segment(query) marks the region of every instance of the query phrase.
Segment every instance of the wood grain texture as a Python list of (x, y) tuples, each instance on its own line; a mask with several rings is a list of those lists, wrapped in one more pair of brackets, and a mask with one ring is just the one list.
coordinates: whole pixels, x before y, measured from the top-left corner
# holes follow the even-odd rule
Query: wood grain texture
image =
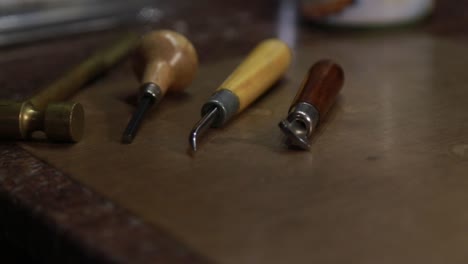
[(270, 39), (262, 42), (249, 54), (235, 70), (221, 85), (218, 89), (226, 89), (231, 91), (239, 97), (240, 105), (238, 112), (242, 111), (266, 91), (272, 87), (274, 83), (282, 77), (290, 66), (292, 54), (287, 44), (277, 39)]
[[(23, 147), (140, 216), (147, 221), (168, 231), (197, 251), (219, 263), (380, 263), (383, 255), (386, 263), (464, 263), (468, 256), (465, 249), (468, 217), (466, 206), (468, 135), (468, 89), (459, 83), (465, 83), (468, 52), (464, 45), (423, 34), (395, 33), (386, 35), (344, 36), (298, 43), (296, 50), (298, 58), (288, 74), (288, 78), (217, 133), (212, 133), (205, 139), (203, 148), (193, 157), (187, 154), (188, 145), (186, 137), (199, 115), (197, 111), (212, 91), (206, 88), (218, 82), (243, 59), (242, 55), (203, 65), (199, 76), (184, 97), (166, 97), (155, 114), (148, 118), (139, 140), (130, 146), (120, 144), (120, 131), (126, 124), (120, 117), (131, 111), (132, 106), (122, 99), (132, 92), (127, 88), (135, 86), (131, 76), (115, 73), (76, 97), (88, 110), (89, 125), (83, 142), (68, 148), (41, 143), (26, 143)], [(314, 138), (313, 148), (308, 152), (289, 151), (283, 144), (281, 133), (275, 125), (282, 118), (312, 61), (316, 61), (324, 57), (332, 57), (347, 69), (346, 89), (342, 91), (340, 101), (328, 115), (329, 122), (323, 123)], [(440, 249), (440, 241), (444, 241), (444, 249)]]
[(321, 60), (310, 67), (304, 80), (292, 105), (293, 106), (302, 102), (308, 103), (316, 107), (321, 117), (325, 117), (331, 107), (335, 102), (337, 97), (343, 86), (344, 82), (344, 73), (341, 66), (330, 60)]
[[(93, 263), (138, 263), (139, 259), (146, 263), (157, 263), (163, 256), (167, 263), (177, 262), (178, 257), (165, 254), (165, 247), (172, 243), (165, 233), (153, 232), (159, 228), (147, 224), (132, 212), (126, 211), (125, 216), (138, 221), (145, 231), (136, 231), (128, 224), (136, 221), (127, 221), (119, 216), (123, 206), (112, 202), (107, 198), (89, 199), (88, 192), (72, 192), (75, 199), (85, 202), (53, 197), (55, 188), (63, 188), (62, 182), (66, 182), (71, 188), (89, 190), (81, 183), (28, 153), (17, 145), (3, 142), (0, 166), (0, 179), (4, 182), (15, 182), (10, 188), (0, 187), (2, 207), (5, 211), (0, 219), (0, 244), (7, 244), (14, 249), (8, 252), (20, 252), (25, 258), (32, 257), (35, 263), (51, 263), (51, 259), (63, 263), (68, 257), (67, 252), (75, 252), (76, 260), (89, 258), (89, 251), (102, 253), (103, 259), (92, 258)], [(154, 24), (154, 28), (164, 28), (181, 29), (185, 22), (189, 24), (192, 30), (185, 32), (195, 43), (201, 54), (200, 58), (206, 62), (245, 53), (259, 41), (273, 35), (275, 30), (268, 21), (273, 18), (271, 12), (275, 7), (269, 2), (255, 2), (241, 3), (237, 1), (223, 2), (207, 0), (192, 2), (174, 0), (166, 1), (158, 1), (158, 7), (165, 12), (164, 19)], [(65, 70), (77, 64), (90, 55), (97, 49), (102, 48), (121, 35), (122, 31), (118, 30), (85, 34), (1, 49), (0, 95), (1, 99), (23, 100), (37, 93), (41, 88), (62, 76)], [(116, 210), (108, 211), (105, 216), (90, 221), (90, 213), (100, 215), (101, 202), (114, 204)], [(44, 210), (40, 217), (49, 223), (46, 227), (34, 216), (35, 208), (43, 208), (46, 206), (55, 210)], [(112, 75), (128, 76), (133, 71), (127, 66), (114, 69)], [(126, 98), (131, 101), (135, 93), (135, 83), (127, 88)], [(236, 39), (225, 32), (227, 28), (235, 29)], [(59, 221), (54, 221), (57, 212), (66, 217)], [(179, 246), (178, 253), (189, 251), (187, 246)], [(121, 240), (107, 235), (110, 233), (120, 233)], [(149, 246), (148, 240), (156, 241), (162, 246)], [(153, 248), (151, 256), (140, 252)], [(66, 239), (58, 235), (64, 232), (71, 235)], [(76, 223), (90, 223), (76, 225), (69, 223), (67, 219), (72, 219)], [(19, 180), (23, 178), (34, 179), (30, 181)], [(55, 249), (60, 249), (60, 252), (50, 253)], [(88, 237), (90, 243), (85, 242), (84, 237)], [(213, 48), (212, 43), (216, 43), (218, 48)], [(129, 261), (121, 261), (123, 257)], [(127, 115), (132, 112), (130, 107)], [(89, 214), (80, 213), (85, 211)]]
[[(18, 146), (3, 144), (0, 148), (0, 219), (0, 245), (6, 244), (32, 260), (28, 263), (193, 263), (211, 263), (209, 261), (192, 252), (173, 238), (164, 230), (151, 226), (127, 211), (88, 188), (82, 186), (48, 164), (38, 163), (36, 158)], [(7, 193), (13, 193), (15, 197), (4, 195)], [(11, 179), (6, 175), (16, 175)], [(17, 162), (9, 162), (15, 158)]]
[[(353, 131), (364, 124), (364, 119), (349, 123), (344, 133), (355, 133), (360, 144), (366, 140), (379, 145), (388, 155), (377, 152), (366, 157), (371, 165), (367, 170), (375, 172), (374, 176), (346, 177), (341, 178), (329, 171), (320, 171), (312, 164), (307, 179), (316, 179), (307, 187), (295, 177), (273, 176), (264, 171), (257, 171), (262, 177), (246, 177), (242, 182), (216, 177), (207, 185), (200, 183), (200, 198), (206, 197), (206, 205), (221, 204), (212, 210), (214, 216), (200, 232), (215, 237), (213, 248), (229, 248), (235, 241), (228, 241), (217, 230), (230, 230), (221, 219), (237, 219), (239, 224), (253, 218), (263, 223), (237, 232), (237, 239), (246, 249), (253, 241), (262, 241), (260, 234), (269, 231), (268, 242), (278, 241), (282, 259), (300, 258), (302, 252), (311, 258), (321, 256), (320, 264), (332, 259), (332, 263), (465, 263), (467, 258), (464, 237), (466, 193), (466, 165), (467, 141), (461, 138), (464, 132), (462, 117), (467, 105), (460, 102), (450, 103), (454, 107), (445, 129), (442, 114), (431, 115), (423, 108), (417, 109), (426, 103), (419, 96), (414, 106), (405, 108), (411, 116), (429, 116), (422, 120), (397, 121), (396, 115), (385, 117), (386, 122), (363, 134)], [(78, 256), (84, 256), (88, 249), (101, 252), (110, 263), (118, 263), (121, 255), (129, 260), (138, 256), (138, 251), (121, 250), (130, 244), (136, 248), (146, 245), (136, 232), (130, 231), (120, 236), (125, 239), (103, 238), (110, 232), (128, 231), (127, 221), (118, 220), (122, 204), (113, 202), (116, 209), (91, 221), (88, 213), (99, 212), (101, 202), (109, 203), (109, 198), (88, 199), (88, 192), (71, 192), (74, 199), (55, 198), (53, 189), (63, 188), (63, 181), (71, 188), (84, 189), (82, 181), (70, 180), (70, 176), (36, 158), (14, 144), (1, 143), (0, 179), (14, 184), (10, 188), (0, 187), (2, 207), (0, 239), (26, 255), (43, 247), (67, 249), (61, 252), (75, 251)], [(197, 1), (161, 0), (157, 3), (165, 17), (153, 27), (160, 28), (175, 28), (181, 30), (193, 40), (203, 63), (215, 62), (236, 56), (240, 59), (253, 45), (265, 38), (275, 36), (278, 23), (276, 5), (269, 0), (247, 1), (219, 1), (205, 0)], [(1, 50), (0, 97), (9, 99), (23, 100), (60, 76), (64, 70), (78, 63), (92, 52), (118, 36), (120, 32), (108, 31), (71, 37)], [(411, 32), (424, 32), (466, 43), (468, 2), (455, 0), (436, 1), (437, 7), (433, 16), (427, 23), (415, 27)], [(440, 89), (421, 90), (427, 95), (436, 92), (434, 102), (446, 101), (450, 95), (462, 100), (460, 89), (443, 93), (448, 83), (457, 83), (457, 76), (462, 76), (466, 65), (457, 66), (460, 60), (456, 59), (448, 63), (442, 59), (447, 55), (436, 46), (432, 63), (437, 70), (426, 75), (435, 78), (431, 83)], [(239, 197), (254, 197), (259, 190), (269, 190), (276, 193), (282, 202), (275, 203), (265, 197), (253, 202), (273, 205), (260, 212), (253, 211), (248, 205), (240, 204), (234, 208), (221, 207), (222, 202), (229, 197), (235, 203)], [(378, 89), (391, 84), (391, 72), (387, 72), (384, 84), (381, 78), (372, 78), (376, 65), (367, 62), (360, 75), (348, 81), (362, 87), (362, 80), (369, 77), (379, 86), (372, 89), (371, 101), (376, 99)], [(296, 28), (301, 44), (313, 45), (329, 38), (335, 38), (335, 34), (303, 25)], [(292, 205), (303, 205), (298, 214), (305, 214), (308, 207), (314, 206), (314, 213), (309, 222), (284, 217), (282, 212)], [(374, 110), (378, 107), (392, 108), (390, 102), (400, 102), (386, 88), (386, 106), (374, 105), (345, 111), (373, 111), (372, 122), (384, 117)], [(44, 210), (40, 218), (50, 223), (49, 228), (40, 228), (31, 233), (29, 228), (41, 222), (33, 216), (35, 209), (44, 206), (58, 210)], [(309, 242), (296, 247), (276, 237), (288, 233), (297, 237), (310, 237)], [(232, 63), (217, 72), (220, 76), (209, 73), (209, 87), (215, 86), (236, 64)], [(290, 103), (307, 66), (307, 62), (301, 71), (295, 71), (289, 99), (284, 103)], [(409, 140), (404, 138), (417, 124), (426, 126), (426, 133), (418, 139)], [(238, 119), (250, 120), (250, 114), (259, 117), (256, 121), (261, 123), (265, 115), (272, 113), (261, 106)], [(251, 263), (268, 254), (264, 247), (247, 250)], [(322, 155), (313, 154), (307, 159), (295, 153), (291, 158), (316, 163), (324, 162)], [(250, 141), (251, 127), (246, 124), (239, 134), (245, 144)], [(339, 156), (328, 154), (335, 162), (341, 159), (341, 152), (353, 153), (345, 139)], [(165, 235), (151, 231), (146, 234), (147, 238), (164, 242)], [(182, 100), (189, 100), (190, 96), (166, 101), (169, 111)], [(121, 67), (112, 72), (112, 77), (128, 74), (131, 70), (127, 67)], [(231, 136), (211, 139), (221, 146), (233, 141)], [(70, 224), (66, 218), (55, 222), (57, 211), (77, 223), (90, 223), (78, 225)], [(306, 233), (301, 227), (307, 224), (317, 225), (317, 233)], [(53, 239), (65, 229), (72, 243), (63, 243), (64, 239)], [(306, 192), (323, 200), (317, 204), (312, 198), (305, 201), (300, 193)], [(271, 184), (278, 181), (289, 188), (289, 192), (281, 192)], [(373, 51), (382, 56), (382, 50), (398, 43), (384, 43)], [(165, 252), (160, 250), (145, 259), (146, 264), (151, 262)], [(453, 67), (458, 71), (442, 78), (440, 71)], [(352, 70), (362, 58), (355, 55), (348, 66)], [(225, 191), (219, 188), (222, 182), (238, 187)], [(283, 163), (282, 171), (294, 173), (296, 169)], [(275, 212), (277, 225), (266, 225)], [(343, 106), (339, 105), (329, 115), (334, 118)], [(199, 212), (192, 210), (199, 221), (191, 224), (200, 226), (203, 220), (198, 218)], [(408, 153), (408, 148), (413, 150), (410, 158), (406, 155), (399, 158), (398, 153)], [(240, 249), (232, 248), (226, 253), (236, 256)], [(186, 188), (196, 189), (198, 177), (192, 177), (195, 182)], [(320, 138), (328, 134), (328, 126), (321, 129)], [(215, 194), (205, 191), (208, 186), (217, 187)], [(126, 99), (136, 92), (127, 87)], [(141, 221), (142, 217), (129, 213), (125, 215)], [(50, 263), (48, 255), (41, 255), (43, 263)], [(248, 213), (244, 218), (235, 214), (240, 210)], [(84, 235), (93, 243), (83, 246)], [(425, 159), (431, 163), (427, 168), (419, 162)], [(246, 184), (249, 179), (259, 183), (251, 187)], [(263, 135), (276, 128), (271, 123), (271, 128), (263, 130)], [(274, 114), (284, 114), (285, 105)], [(450, 56), (459, 58), (458, 48)], [(270, 140), (260, 135), (259, 140), (264, 143)], [(353, 197), (360, 203), (352, 203), (347, 197)], [(392, 69), (405, 65), (394, 62)], [(153, 230), (154, 226), (143, 225), (146, 230)], [(340, 104), (344, 104), (349, 98), (344, 96)], [(155, 118), (168, 116), (158, 112)], [(390, 147), (396, 143), (402, 151)], [(399, 165), (401, 169), (392, 168), (389, 164)], [(334, 211), (329, 208), (340, 206), (340, 210)], [(436, 112), (444, 107), (436, 104)], [(132, 107), (128, 106), (126, 114), (131, 113)], [(205, 99), (212, 90), (207, 90), (204, 95)], [(354, 169), (350, 166), (344, 176)], [(381, 136), (374, 135), (380, 128)], [(399, 133), (397, 127), (406, 129)], [(404, 175), (395, 176), (400, 170)], [(414, 169), (405, 173), (407, 167)], [(243, 172), (234, 167), (234, 172)], [(198, 118), (196, 112), (191, 118)], [(409, 101), (402, 99), (401, 104)]]

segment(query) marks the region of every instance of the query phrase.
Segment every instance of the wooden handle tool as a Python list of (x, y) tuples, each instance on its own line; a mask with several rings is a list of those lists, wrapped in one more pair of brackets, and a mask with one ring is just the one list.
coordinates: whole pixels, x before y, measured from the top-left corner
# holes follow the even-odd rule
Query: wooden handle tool
[(195, 126), (190, 135), (189, 141), (193, 150), (197, 151), (197, 141), (201, 134), (209, 127), (219, 127), (227, 123), (232, 117), (245, 109), (261, 95), (269, 89), (287, 70), (291, 62), (291, 52), (287, 44), (277, 39), (269, 39), (260, 43), (241, 64), (220, 86), (206, 103), (202, 106), (202, 118)]
[(146, 34), (142, 39), (134, 61), (134, 66), (136, 73), (142, 84), (140, 88), (140, 97), (139, 104), (122, 137), (122, 142), (128, 144), (132, 142), (144, 116), (151, 106), (155, 105), (161, 100), (168, 90), (175, 91), (180, 91), (187, 87), (195, 77), (198, 67), (198, 61), (197, 54), (191, 42), (186, 38), (180, 34), (173, 31), (165, 30), (160, 30)]
[(341, 67), (332, 61), (328, 60), (321, 60), (315, 64), (309, 69), (308, 73), (299, 90), (290, 108), (289, 113), (287, 118), (279, 123), (280, 128), (287, 137), (289, 145), (295, 147), (302, 149), (310, 149), (309, 140), (314, 130), (325, 116), (333, 105), (344, 83), (344, 73)]

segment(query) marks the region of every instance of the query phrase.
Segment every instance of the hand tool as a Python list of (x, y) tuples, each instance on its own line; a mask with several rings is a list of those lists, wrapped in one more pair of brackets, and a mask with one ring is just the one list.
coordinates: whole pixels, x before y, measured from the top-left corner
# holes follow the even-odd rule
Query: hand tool
[(187, 87), (195, 77), (198, 67), (198, 60), (196, 51), (190, 41), (180, 34), (169, 30), (163, 30), (159, 31), (154, 31), (145, 35), (142, 40), (137, 52), (134, 65), (137, 75), (141, 82), (139, 103), (135, 112), (123, 134), (122, 142), (128, 144), (132, 142), (141, 123), (145, 114), (152, 105), (156, 105), (163, 97), (168, 90), (175, 91), (180, 91)]
[(341, 67), (332, 61), (328, 60), (321, 60), (315, 64), (310, 68), (306, 77), (301, 86), (290, 108), (289, 113), (287, 118), (279, 123), (279, 127), (287, 137), (290, 146), (305, 150), (310, 149), (309, 140), (312, 133), (326, 115), (335, 101), (339, 92), (342, 88), (344, 81), (344, 73)]
[(84, 110), (80, 103), (66, 102), (60, 102), (72, 95), (82, 86), (87, 82), (100, 74), (115, 64), (135, 47), (138, 42), (137, 36), (132, 34), (127, 34), (115, 44), (107, 49), (99, 51), (71, 70), (59, 79), (33, 97), (23, 102), (0, 101), (0, 139), (29, 139), (34, 131), (44, 131), (49, 140), (67, 142), (77, 142), (82, 138), (84, 127)]
[(278, 39), (270, 39), (262, 42), (253, 50), (245, 60), (221, 85), (203, 106), (201, 112), (202, 118), (195, 126), (190, 134), (189, 141), (193, 151), (197, 151), (197, 139), (210, 127), (220, 127), (228, 122), (232, 117), (245, 109), (256, 99), (270, 88), (285, 72), (289, 66), (291, 61), (291, 52), (289, 48), (285, 43)]

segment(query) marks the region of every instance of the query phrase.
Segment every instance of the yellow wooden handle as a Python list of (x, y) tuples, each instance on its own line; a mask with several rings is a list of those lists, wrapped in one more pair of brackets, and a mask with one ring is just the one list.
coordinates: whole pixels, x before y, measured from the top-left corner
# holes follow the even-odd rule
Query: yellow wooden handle
[(278, 39), (269, 39), (260, 43), (227, 79), (223, 83), (217, 90), (225, 89), (230, 90), (238, 97), (240, 105), (238, 112), (243, 110), (271, 87), (287, 70), (291, 62), (291, 51), (286, 43)]

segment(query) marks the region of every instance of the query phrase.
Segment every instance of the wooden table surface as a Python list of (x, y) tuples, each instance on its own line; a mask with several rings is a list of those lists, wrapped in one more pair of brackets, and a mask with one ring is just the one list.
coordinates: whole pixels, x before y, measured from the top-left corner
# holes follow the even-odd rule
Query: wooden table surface
[[(440, 262), (463, 263), (468, 256), (465, 248), (468, 229), (465, 225), (468, 212), (465, 207), (468, 166), (468, 90), (457, 84), (464, 83), (466, 29), (468, 5), (453, 1), (439, 1), (434, 16), (424, 24), (383, 33), (327, 31), (302, 22), (298, 25), (281, 25), (285, 3), (266, 1), (239, 2), (206, 0), (193, 4), (171, 1), (162, 4), (164, 16), (153, 28), (171, 28), (184, 32), (195, 43), (202, 63), (199, 78), (192, 91), (200, 95), (170, 101), (159, 109), (161, 122), (148, 122), (147, 128), (166, 129), (182, 127), (186, 130), (174, 132), (174, 136), (182, 136), (197, 116), (194, 112), (172, 124), (168, 116), (179, 113), (170, 109), (181, 101), (190, 104), (184, 111), (189, 111), (209, 94), (203, 87), (216, 85), (250, 48), (264, 38), (297, 32), (295, 44), (298, 58), (288, 78), (246, 115), (224, 130), (213, 131), (197, 160), (189, 161), (182, 152), (187, 139), (167, 139), (167, 144), (153, 144), (142, 152), (149, 156), (158, 150), (168, 152), (160, 176), (133, 182), (130, 168), (98, 168), (99, 163), (85, 158), (95, 151), (120, 151), (114, 140), (118, 132), (92, 130), (89, 139), (70, 149), (50, 144), (5, 142), (0, 144), (0, 242), (38, 262), (157, 263), (283, 263), (287, 262), (354, 263), (389, 263)], [(338, 59), (347, 68), (348, 84), (336, 108), (314, 143), (315, 147), (311, 153), (289, 153), (282, 150), (277, 132), (268, 132), (270, 121), (285, 115), (289, 99), (293, 94), (309, 61), (301, 58), (319, 59), (322, 55)], [(120, 31), (108, 31), (1, 49), (0, 98), (19, 99), (29, 96), (98, 47), (102, 47), (119, 35)], [(134, 85), (128, 61), (78, 95), (76, 99), (93, 107), (94, 99), (108, 93), (118, 98), (128, 86)], [(240, 153), (262, 154), (253, 165), (246, 163)], [(226, 167), (220, 159), (233, 154), (239, 167)], [(225, 178), (209, 176), (210, 162), (216, 172), (229, 168)], [(111, 140), (93, 149), (88, 147), (105, 134)], [(130, 106), (122, 104), (112, 108), (119, 114), (129, 112)], [(136, 155), (146, 147), (137, 144), (129, 153)], [(136, 170), (141, 173), (155, 168), (143, 165)], [(96, 115), (90, 119), (102, 123), (102, 116)], [(149, 183), (154, 184), (156, 194), (152, 195)], [(73, 153), (74, 159), (63, 159), (68, 153)], [(180, 175), (180, 179), (163, 176)], [(95, 113), (102, 111), (98, 103)], [(407, 82), (411, 90), (405, 90)]]

